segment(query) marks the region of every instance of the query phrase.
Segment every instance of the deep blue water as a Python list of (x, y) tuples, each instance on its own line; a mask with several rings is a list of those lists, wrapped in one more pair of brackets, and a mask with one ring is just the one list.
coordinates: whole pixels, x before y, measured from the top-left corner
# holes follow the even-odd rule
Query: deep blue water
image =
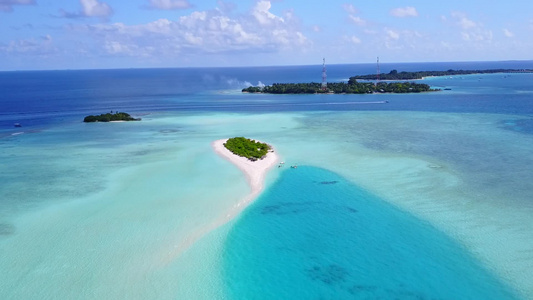
[(241, 215), (228, 236), (224, 253), (224, 276), (230, 299), (514, 299), (513, 295), (475, 261), (463, 248), (429, 225), (401, 211), (354, 185), (332, 172), (314, 167), (300, 167), (285, 170), (274, 184)]
[[(34, 71), (0, 72), (0, 130), (8, 129), (18, 122), (31, 129), (53, 123), (77, 122), (85, 115), (117, 110), (139, 113), (163, 111), (203, 112), (207, 111), (260, 112), (337, 110), (387, 110), (502, 113), (526, 115), (533, 114), (531, 99), (533, 74), (513, 74), (506, 79), (499, 75), (484, 76), (482, 81), (476, 75), (451, 81), (445, 78), (428, 80), (432, 86), (453, 88), (452, 90), (429, 94), (389, 95), (248, 95), (239, 92), (243, 87), (260, 83), (269, 84), (280, 82), (319, 82), (321, 78), (321, 66), (282, 66), (276, 67), (234, 68), (148, 69), (92, 70)], [(382, 73), (393, 69), (404, 71), (461, 69), (526, 68), (533, 68), (533, 61), (434, 63), (381, 63)], [(357, 64), (353, 65), (328, 65), (328, 81), (344, 81), (355, 74), (374, 74), (375, 64)], [(523, 92), (510, 94), (503, 90), (501, 98), (494, 90), (495, 83), (503, 80), (508, 88)], [(382, 101), (387, 99), (389, 104), (357, 104), (357, 102)]]

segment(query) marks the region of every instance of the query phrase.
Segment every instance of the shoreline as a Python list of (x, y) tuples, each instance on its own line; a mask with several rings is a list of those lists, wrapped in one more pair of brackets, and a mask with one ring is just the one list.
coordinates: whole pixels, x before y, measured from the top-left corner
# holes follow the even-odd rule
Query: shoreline
[(215, 152), (220, 156), (233, 164), (243, 172), (251, 189), (251, 193), (246, 198), (239, 202), (239, 205), (244, 204), (248, 204), (256, 196), (261, 192), (264, 187), (264, 182), (267, 172), (276, 165), (279, 160), (278, 156), (274, 150), (269, 150), (265, 158), (255, 161), (250, 161), (249, 159), (234, 154), (225, 147), (224, 144), (228, 139), (221, 139), (215, 141), (211, 144)]
[(186, 250), (207, 233), (225, 224), (234, 218), (248, 206), (260, 193), (263, 189), (266, 175), (279, 161), (279, 157), (273, 148), (268, 152), (265, 158), (253, 162), (244, 157), (239, 156), (234, 154), (223, 145), (229, 139), (221, 139), (212, 142), (211, 146), (216, 154), (230, 162), (243, 172), (250, 188), (250, 192), (227, 210), (222, 213), (226, 213), (215, 219), (210, 223), (203, 226), (192, 232), (187, 236), (183, 240), (168, 257), (174, 257)]

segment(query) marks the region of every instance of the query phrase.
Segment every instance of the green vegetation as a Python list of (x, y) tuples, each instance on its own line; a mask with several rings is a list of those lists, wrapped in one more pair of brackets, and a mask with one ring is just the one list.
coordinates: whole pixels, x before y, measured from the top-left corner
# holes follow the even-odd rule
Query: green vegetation
[(381, 93), (415, 93), (433, 91), (438, 91), (434, 89), (431, 89), (429, 85), (409, 82), (393, 82), (389, 83), (385, 82), (380, 82), (376, 85), (369, 82), (358, 83), (356, 79), (352, 77), (347, 83), (343, 82), (337, 83), (328, 83), (326, 89), (322, 91), (320, 83), (290, 83), (284, 84), (276, 83), (270, 86), (260, 87), (251, 87), (243, 89), (242, 92), (257, 93), (282, 94), (313, 94), (317, 93), (354, 94)]
[[(255, 93), (282, 94), (311, 94), (320, 93), (351, 94), (382, 93), (415, 93), (433, 91), (439, 91), (439, 89), (431, 89), (430, 85), (410, 82), (379, 82), (376, 84), (369, 82), (357, 82), (357, 80), (377, 80), (377, 74), (361, 75), (350, 77), (348, 83), (343, 82), (337, 83), (328, 83), (325, 91), (321, 87), (321, 83), (275, 83), (269, 86), (259, 87), (250, 87), (242, 89), (242, 92)], [(400, 81), (421, 79), (425, 77), (434, 76), (446, 76), (476, 74), (509, 73), (533, 73), (533, 69), (501, 69), (479, 70), (455, 70), (451, 69), (446, 71), (436, 71), (400, 72), (393, 70), (386, 74), (380, 74), (380, 80)]]
[(266, 156), (266, 155), (270, 149), (269, 145), (265, 143), (261, 143), (254, 140), (249, 139), (242, 137), (235, 137), (227, 140), (224, 146), (233, 153), (239, 156), (245, 157), (252, 161), (257, 161), (255, 160), (261, 159)]
[[(410, 80), (421, 79), (425, 77), (436, 76), (449, 76), (458, 75), (481, 74), (506, 73), (532, 73), (533, 70), (529, 69), (500, 69), (478, 70), (456, 70), (450, 69), (446, 71), (435, 71), (399, 72), (397, 70), (393, 70), (388, 73), (380, 74), (380, 80)], [(377, 74), (371, 74), (369, 75), (362, 75), (351, 77), (350, 80), (354, 80), (358, 79), (365, 80), (377, 80)]]
[(117, 112), (113, 114), (111, 113), (102, 114), (98, 116), (92, 115), (87, 116), (84, 118), (84, 122), (101, 122), (120, 121), (138, 121), (142, 120), (139, 118), (135, 118), (131, 117), (128, 113), (121, 112)]

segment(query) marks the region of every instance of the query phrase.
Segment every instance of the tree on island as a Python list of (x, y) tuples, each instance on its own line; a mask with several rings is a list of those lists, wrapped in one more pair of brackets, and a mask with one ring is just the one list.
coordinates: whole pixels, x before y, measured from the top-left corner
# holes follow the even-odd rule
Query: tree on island
[(405, 80), (423, 79), (424, 77), (435, 76), (446, 76), (457, 75), (480, 74), (505, 73), (533, 73), (533, 69), (502, 69), (480, 70), (456, 70), (450, 69), (446, 71), (437, 71), (399, 72), (395, 69), (387, 73), (379, 74), (380, 80), (399, 81), (406, 81), (404, 82), (379, 82), (375, 84), (371, 82), (359, 82), (356, 80), (378, 80), (378, 74), (360, 75), (350, 77), (347, 83), (343, 82), (337, 83), (328, 83), (327, 88), (323, 90), (320, 83), (275, 83), (269, 86), (259, 87), (252, 86), (242, 89), (242, 92), (253, 93), (284, 94), (314, 94), (323, 93), (346, 94), (385, 93), (414, 93), (436, 91), (441, 89), (431, 89), (429, 85), (425, 84), (409, 82)]
[(111, 111), (111, 113), (109, 113), (98, 115), (90, 115), (85, 117), (83, 121), (84, 122), (101, 122), (120, 121), (138, 121), (142, 120), (139, 118), (135, 118), (131, 117), (128, 113), (120, 112), (116, 112), (114, 115)]
[[(410, 80), (423, 79), (424, 77), (437, 76), (469, 75), (470, 74), (483, 74), (506, 73), (529, 73), (533, 72), (533, 70), (529, 69), (499, 69), (477, 70), (456, 70), (450, 69), (446, 71), (428, 71), (406, 72), (405, 71), (399, 72), (396, 70), (392, 70), (388, 73), (384, 73), (379, 75), (381, 80)], [(370, 74), (368, 75), (359, 75), (351, 77), (349, 79), (373, 80), (377, 80), (377, 74)]]
[(387, 93), (415, 93), (433, 91), (438, 91), (434, 89), (431, 89), (429, 85), (409, 82), (394, 82), (390, 83), (382, 82), (376, 85), (370, 82), (357, 82), (356, 78), (351, 77), (347, 83), (343, 82), (337, 83), (328, 83), (326, 90), (322, 90), (320, 83), (284, 83), (286, 84), (275, 83), (271, 86), (257, 87), (251, 87), (243, 89), (242, 92), (255, 93), (284, 94), (307, 94), (324, 93), (347, 94)]
[(224, 144), (225, 147), (234, 154), (243, 157), (247, 158), (252, 161), (256, 161), (265, 157), (271, 148), (268, 144), (255, 141), (256, 140), (249, 139), (242, 137), (235, 137), (227, 140)]

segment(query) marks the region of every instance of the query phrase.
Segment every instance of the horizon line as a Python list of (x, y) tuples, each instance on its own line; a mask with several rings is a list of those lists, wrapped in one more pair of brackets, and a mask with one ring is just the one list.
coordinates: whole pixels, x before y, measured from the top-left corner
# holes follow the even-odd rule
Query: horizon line
[[(317, 66), (323, 65), (322, 64), (297, 64), (275, 65), (262, 65), (240, 66), (199, 66), (177, 67), (129, 67), (107, 68), (76, 68), (54, 69), (24, 69), (0, 70), (0, 72), (18, 72), (63, 71), (87, 71), (110, 70), (138, 70), (161, 69), (223, 69), (232, 68), (236, 69), (241, 68), (258, 68), (281, 67), (294, 67)], [(409, 64), (432, 63), (476, 63), (499, 62), (533, 62), (533, 59), (526, 59), (522, 60), (518, 59), (511, 59), (509, 60), (490, 60), (482, 61), (484, 60), (476, 61), (475, 60), (469, 61), (468, 60), (462, 61), (431, 61), (409, 62), (380, 62), (380, 65), (395, 64)], [(328, 66), (343, 65), (374, 65), (376, 62), (369, 62), (367, 63), (334, 63), (328, 64)]]

